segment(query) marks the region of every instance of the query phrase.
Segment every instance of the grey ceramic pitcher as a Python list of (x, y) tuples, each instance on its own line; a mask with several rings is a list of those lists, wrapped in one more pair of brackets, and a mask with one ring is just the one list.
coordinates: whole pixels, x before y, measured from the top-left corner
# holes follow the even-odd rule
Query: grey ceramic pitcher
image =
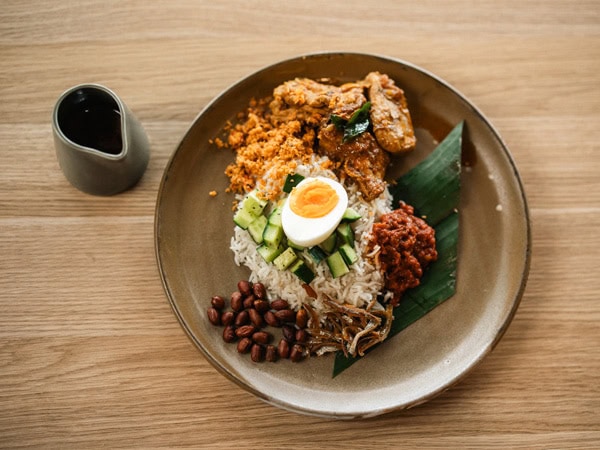
[(66, 90), (59, 98), (53, 111), (52, 124), (56, 153), (60, 167), (70, 183), (83, 192), (96, 195), (113, 195), (132, 187), (140, 180), (148, 164), (150, 153), (149, 141), (143, 127), (117, 95), (106, 87), (96, 84), (82, 84)]

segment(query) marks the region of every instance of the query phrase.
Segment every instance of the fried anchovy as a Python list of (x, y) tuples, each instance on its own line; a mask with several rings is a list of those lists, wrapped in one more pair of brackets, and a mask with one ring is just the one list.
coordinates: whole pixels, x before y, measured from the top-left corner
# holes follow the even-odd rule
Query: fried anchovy
[(387, 338), (393, 318), (393, 308), (390, 304), (384, 309), (376, 309), (377, 301), (373, 301), (365, 308), (360, 308), (346, 303), (340, 304), (326, 296), (323, 301), (326, 308), (321, 317), (317, 311), (311, 306), (306, 304), (304, 306), (308, 313), (310, 318), (307, 330), (311, 337), (308, 343), (309, 349), (311, 353), (320, 355), (329, 352), (342, 351), (345, 356), (363, 356), (368, 349)]

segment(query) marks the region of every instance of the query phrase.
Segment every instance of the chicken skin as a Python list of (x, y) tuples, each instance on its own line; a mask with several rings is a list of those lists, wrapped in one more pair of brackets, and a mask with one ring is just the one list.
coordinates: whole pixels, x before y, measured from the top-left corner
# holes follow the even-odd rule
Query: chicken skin
[(369, 99), (371, 103), (370, 115), (374, 133), (378, 142), (383, 148), (391, 153), (400, 153), (412, 150), (416, 144), (416, 139), (409, 110), (403, 90), (396, 86), (393, 80), (386, 75), (375, 72), (371, 72), (366, 76), (365, 81), (368, 86)]
[(322, 83), (306, 78), (298, 78), (282, 84), (275, 89), (270, 107), (272, 112), (272, 119), (276, 122), (284, 122), (295, 120), (314, 126), (320, 126), (328, 120), (332, 113), (345, 119), (349, 119), (352, 113), (366, 102), (366, 98), (364, 94), (364, 87), (358, 83), (348, 83), (338, 86)]

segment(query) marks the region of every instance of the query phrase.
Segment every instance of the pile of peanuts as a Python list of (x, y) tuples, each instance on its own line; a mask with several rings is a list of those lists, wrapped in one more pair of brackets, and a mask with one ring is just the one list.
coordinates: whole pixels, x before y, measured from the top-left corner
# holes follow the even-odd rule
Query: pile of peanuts
[[(211, 298), (211, 306), (207, 311), (207, 317), (214, 326), (223, 326), (223, 340), (227, 343), (237, 343), (237, 351), (241, 354), (250, 353), (250, 358), (255, 362), (269, 361), (274, 362), (280, 359), (289, 359), (293, 362), (299, 362), (307, 355), (306, 345), (309, 336), (306, 330), (308, 318), (307, 310), (301, 309), (297, 312), (291, 308), (286, 300), (282, 299), (268, 300), (265, 286), (260, 282), (252, 283), (246, 280), (242, 280), (237, 283), (238, 290), (232, 293), (230, 299), (230, 308), (227, 308), (225, 299), (218, 295)], [(274, 335), (266, 330), (267, 326), (281, 329), (281, 338), (276, 346), (274, 343)]]

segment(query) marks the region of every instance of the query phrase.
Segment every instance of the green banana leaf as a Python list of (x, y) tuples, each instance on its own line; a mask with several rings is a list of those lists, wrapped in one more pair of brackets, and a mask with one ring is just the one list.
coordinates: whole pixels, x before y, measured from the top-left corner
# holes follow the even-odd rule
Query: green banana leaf
[[(394, 320), (387, 340), (424, 316), (455, 293), (456, 281), (459, 220), (458, 207), (460, 195), (460, 178), (463, 122), (460, 122), (427, 158), (401, 177), (397, 181), (390, 189), (395, 204), (401, 200), (415, 208), (415, 214), (424, 218), (435, 229), (438, 258), (426, 271), (419, 286), (405, 292), (399, 305), (394, 308)], [(347, 357), (340, 351), (334, 357), (333, 377), (339, 375), (361, 357)]]

